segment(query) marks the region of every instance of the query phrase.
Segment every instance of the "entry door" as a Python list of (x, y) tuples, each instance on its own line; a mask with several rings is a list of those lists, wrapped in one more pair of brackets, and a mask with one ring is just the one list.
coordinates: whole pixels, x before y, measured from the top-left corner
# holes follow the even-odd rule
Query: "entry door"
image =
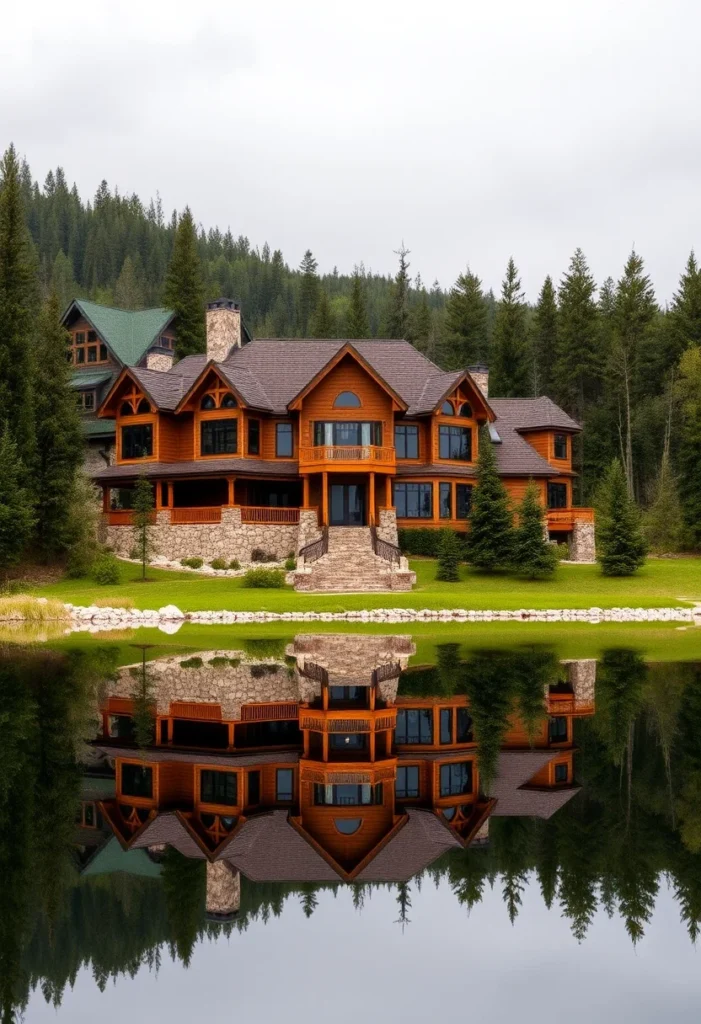
[(365, 490), (364, 485), (350, 484), (341, 484), (331, 483), (330, 488), (330, 526), (363, 526), (365, 521)]

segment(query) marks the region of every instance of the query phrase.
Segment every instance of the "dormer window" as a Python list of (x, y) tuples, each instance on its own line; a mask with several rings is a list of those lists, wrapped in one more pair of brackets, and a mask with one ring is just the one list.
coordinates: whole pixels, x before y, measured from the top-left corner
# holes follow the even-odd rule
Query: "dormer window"
[(216, 404), (214, 396), (210, 394), (206, 394), (202, 399), (200, 403), (200, 408), (205, 411), (212, 410), (216, 408)]
[(441, 407), (441, 414), (448, 416), (454, 416), (454, 409), (452, 403), (446, 400)]
[(145, 399), (141, 399), (138, 405), (137, 410), (137, 414), (146, 414), (151, 413), (151, 406), (149, 402)]
[(221, 407), (228, 409), (237, 407), (237, 403), (235, 397), (230, 393), (228, 393), (223, 396), (221, 403)]
[(134, 414), (134, 411), (130, 402), (126, 401), (121, 404), (120, 410), (120, 416), (130, 416)]
[(471, 405), (468, 403), (463, 403), (460, 408), (459, 415), (464, 418), (473, 418), (473, 411)]
[(334, 402), (334, 407), (343, 408), (361, 408), (361, 402), (358, 396), (354, 393), (350, 391), (342, 391), (337, 397)]

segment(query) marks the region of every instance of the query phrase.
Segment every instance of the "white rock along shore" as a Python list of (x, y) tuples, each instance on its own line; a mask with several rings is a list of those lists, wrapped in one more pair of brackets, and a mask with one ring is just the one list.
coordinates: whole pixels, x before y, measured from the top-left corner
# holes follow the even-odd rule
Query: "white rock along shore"
[(184, 613), (172, 604), (155, 611), (66, 604), (72, 620), (70, 631), (97, 631), (149, 627), (156, 627), (167, 633), (175, 633), (183, 623), (232, 625), (277, 622), (303, 623), (316, 622), (389, 623), (434, 622), (482, 623), (487, 622), (586, 623), (593, 624), (613, 622), (672, 623), (701, 626), (701, 603), (691, 607), (644, 608), (532, 609), (504, 610), (428, 609), (389, 608), (340, 612), (201, 611)]

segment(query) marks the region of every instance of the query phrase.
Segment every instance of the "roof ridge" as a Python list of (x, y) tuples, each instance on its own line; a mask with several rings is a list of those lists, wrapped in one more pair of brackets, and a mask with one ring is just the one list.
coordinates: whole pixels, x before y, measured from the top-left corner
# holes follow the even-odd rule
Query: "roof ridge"
[(102, 309), (133, 314), (149, 312), (154, 312), (158, 310), (174, 313), (174, 311), (165, 306), (148, 307), (143, 309), (135, 310), (131, 310), (113, 305), (109, 305), (102, 303), (95, 302), (94, 300), (81, 298), (75, 298), (72, 302), (79, 303), (87, 303)]

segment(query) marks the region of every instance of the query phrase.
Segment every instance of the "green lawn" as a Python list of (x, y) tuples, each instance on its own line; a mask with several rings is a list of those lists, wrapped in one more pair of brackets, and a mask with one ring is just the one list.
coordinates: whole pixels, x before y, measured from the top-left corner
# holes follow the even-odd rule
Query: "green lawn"
[(597, 565), (560, 565), (553, 580), (545, 582), (521, 581), (512, 576), (480, 575), (463, 565), (461, 582), (453, 584), (435, 581), (436, 561), (427, 559), (413, 560), (410, 565), (417, 573), (417, 586), (410, 594), (392, 593), (336, 595), (297, 594), (290, 587), (279, 590), (257, 590), (242, 588), (241, 579), (200, 577), (191, 573), (149, 569), (150, 582), (139, 582), (139, 568), (131, 563), (121, 563), (121, 583), (116, 586), (100, 586), (89, 581), (67, 579), (32, 591), (38, 596), (56, 597), (75, 604), (88, 605), (98, 598), (131, 597), (139, 609), (157, 609), (172, 602), (182, 610), (340, 611), (392, 607), (443, 609), (452, 608), (485, 609), (621, 607), (656, 607), (677, 605), (684, 599), (701, 601), (701, 558), (650, 560), (635, 577), (614, 579), (603, 577)]

